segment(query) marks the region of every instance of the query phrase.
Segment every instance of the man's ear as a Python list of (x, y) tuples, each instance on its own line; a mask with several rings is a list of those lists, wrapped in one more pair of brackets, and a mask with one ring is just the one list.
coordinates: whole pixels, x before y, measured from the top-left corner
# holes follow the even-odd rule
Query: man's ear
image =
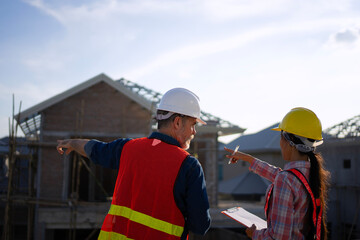
[(181, 126), (181, 117), (180, 116), (176, 116), (173, 121), (174, 130), (175, 128), (176, 130), (180, 128)]

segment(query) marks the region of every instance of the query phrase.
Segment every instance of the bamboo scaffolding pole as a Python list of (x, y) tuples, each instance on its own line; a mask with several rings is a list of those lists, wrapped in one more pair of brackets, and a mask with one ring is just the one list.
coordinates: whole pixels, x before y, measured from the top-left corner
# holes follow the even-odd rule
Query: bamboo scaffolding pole
[[(16, 162), (16, 140), (18, 124), (18, 120), (16, 126), (15, 125), (15, 97), (13, 93), (12, 115), (11, 119), (11, 121), (9, 117), (9, 154), (8, 158), (9, 162), (8, 185), (7, 198), (4, 217), (4, 227), (2, 240), (8, 240), (13, 239), (13, 235), (11, 230), (12, 220), (12, 200), (11, 196), (13, 191), (13, 184), (14, 170)], [(20, 101), (19, 110), (19, 114), (21, 110), (21, 103)]]
[(77, 221), (78, 207), (79, 194), (80, 182), (80, 177), (82, 165), (82, 162), (78, 160), (80, 155), (76, 154), (77, 169), (76, 187), (76, 191), (75, 198), (73, 204), (74, 202), (73, 220), (73, 234), (72, 239), (75, 240), (76, 238)]
[(92, 239), (93, 236), (97, 233), (98, 229), (94, 228), (91, 232), (86, 238), (85, 240), (89, 240)]
[[(36, 167), (34, 154), (38, 152), (38, 148), (32, 148), (29, 160), (28, 167), (28, 174), (29, 172), (28, 181), (28, 196), (31, 200), (35, 195), (35, 183)], [(31, 240), (34, 239), (34, 229), (35, 209), (35, 205), (31, 204), (28, 204), (28, 215), (27, 236), (27, 240)]]
[(100, 188), (107, 198), (110, 196), (106, 191), (99, 180), (96, 178), (95, 174), (94, 174), (89, 166), (84, 159), (80, 155), (80, 161), (81, 159), (82, 163), (87, 170), (90, 174), (95, 180), (95, 181)]
[[(73, 157), (73, 163), (72, 186), (72, 196), (71, 201), (72, 205), (70, 208), (71, 212), (70, 217), (70, 224), (69, 239), (72, 240), (76, 240), (77, 217), (77, 208), (79, 197), (80, 181), (80, 177), (82, 165), (82, 161), (78, 159), (81, 158), (78, 154), (74, 154)], [(83, 99), (81, 100), (80, 111), (76, 113), (76, 127), (75, 131), (76, 131), (78, 136), (75, 136), (81, 138), (82, 136), (83, 121), (84, 115), (84, 110), (85, 102)]]

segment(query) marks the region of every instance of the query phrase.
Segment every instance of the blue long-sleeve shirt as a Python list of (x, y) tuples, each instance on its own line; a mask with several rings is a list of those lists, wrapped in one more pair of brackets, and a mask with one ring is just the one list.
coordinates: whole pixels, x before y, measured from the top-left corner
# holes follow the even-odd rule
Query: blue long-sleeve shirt
[[(194, 233), (204, 235), (209, 228), (211, 220), (209, 212), (209, 206), (203, 170), (198, 160), (194, 156), (189, 155), (182, 164), (175, 182), (173, 191), (175, 202), (185, 218), (185, 225), (183, 234), (181, 239), (186, 239), (189, 230)], [(107, 168), (118, 169), (120, 162), (120, 158), (124, 145), (132, 139), (126, 138), (121, 138), (109, 143), (106, 143), (95, 140), (89, 141), (85, 146), (85, 151), (88, 157), (95, 163)], [(149, 138), (152, 139), (158, 139), (164, 142), (180, 147), (180, 145), (177, 140), (167, 135), (157, 132), (153, 132)]]

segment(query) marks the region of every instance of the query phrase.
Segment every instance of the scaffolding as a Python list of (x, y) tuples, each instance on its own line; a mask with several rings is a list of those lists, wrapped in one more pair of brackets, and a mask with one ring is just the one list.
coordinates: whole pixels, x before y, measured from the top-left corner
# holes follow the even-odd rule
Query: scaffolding
[[(19, 109), (19, 114), (15, 115), (15, 104), (13, 95), (13, 111), (11, 119), (9, 117), (9, 140), (8, 144), (9, 148), (7, 156), (8, 162), (8, 183), (6, 196), (1, 196), (1, 201), (5, 201), (4, 224), (1, 240), (9, 240), (14, 239), (14, 232), (12, 228), (14, 220), (13, 217), (15, 204), (28, 207), (27, 222), (27, 240), (34, 239), (35, 212), (36, 206), (68, 207), (70, 209), (69, 230), (68, 240), (76, 240), (76, 234), (77, 224), (78, 205), (85, 203), (79, 201), (80, 172), (83, 166), (89, 172), (90, 176), (94, 178), (96, 183), (107, 198), (110, 197), (83, 157), (75, 153), (73, 154), (71, 184), (71, 192), (67, 201), (60, 201), (47, 199), (43, 199), (36, 197), (35, 190), (35, 177), (37, 170), (37, 165), (36, 165), (39, 148), (44, 147), (55, 147), (56, 143), (46, 143), (37, 141), (39, 133), (38, 130), (29, 132), (30, 136), (25, 142), (17, 142), (17, 132), (20, 122), (21, 102)], [(21, 194), (16, 194), (15, 190), (18, 189), (16, 178), (21, 172), (17, 165), (19, 159), (24, 159), (28, 161), (28, 178), (27, 195)], [(83, 110), (84, 102), (82, 102), (81, 112), (77, 114), (76, 130), (79, 130), (75, 137), (82, 137), (81, 131), (83, 120)], [(19, 153), (18, 148), (22, 146), (29, 148), (29, 153), (24, 155)], [(29, 122), (25, 122), (25, 127), (35, 127), (39, 124), (34, 120), (33, 124), (29, 126)], [(99, 228), (95, 228), (86, 239), (90, 239), (96, 232)], [(34, 140), (33, 136), (37, 136)]]
[[(11, 230), (12, 214), (11, 215), (12, 211), (13, 204), (12, 200), (13, 188), (13, 182), (14, 172), (16, 157), (16, 140), (18, 124), (15, 125), (15, 121), (14, 114), (15, 113), (14, 94), (13, 97), (12, 119), (9, 118), (9, 150), (8, 159), (9, 163), (8, 176), (8, 187), (6, 197), (6, 201), (4, 219), (4, 226), (2, 239), (4, 240), (8, 240), (13, 239)], [(19, 113), (21, 109), (21, 104), (20, 102)]]

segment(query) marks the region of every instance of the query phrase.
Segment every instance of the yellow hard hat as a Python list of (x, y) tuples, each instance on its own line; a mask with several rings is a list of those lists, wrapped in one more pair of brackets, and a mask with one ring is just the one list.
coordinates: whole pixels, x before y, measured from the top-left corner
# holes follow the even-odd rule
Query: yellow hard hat
[(294, 134), (299, 136), (316, 140), (322, 140), (322, 126), (320, 121), (314, 112), (306, 108), (300, 107), (296, 107), (298, 108), (294, 108), (289, 112), (288, 112), (282, 120), (277, 128), (273, 128), (272, 130), (279, 131), (283, 130), (283, 131)]

